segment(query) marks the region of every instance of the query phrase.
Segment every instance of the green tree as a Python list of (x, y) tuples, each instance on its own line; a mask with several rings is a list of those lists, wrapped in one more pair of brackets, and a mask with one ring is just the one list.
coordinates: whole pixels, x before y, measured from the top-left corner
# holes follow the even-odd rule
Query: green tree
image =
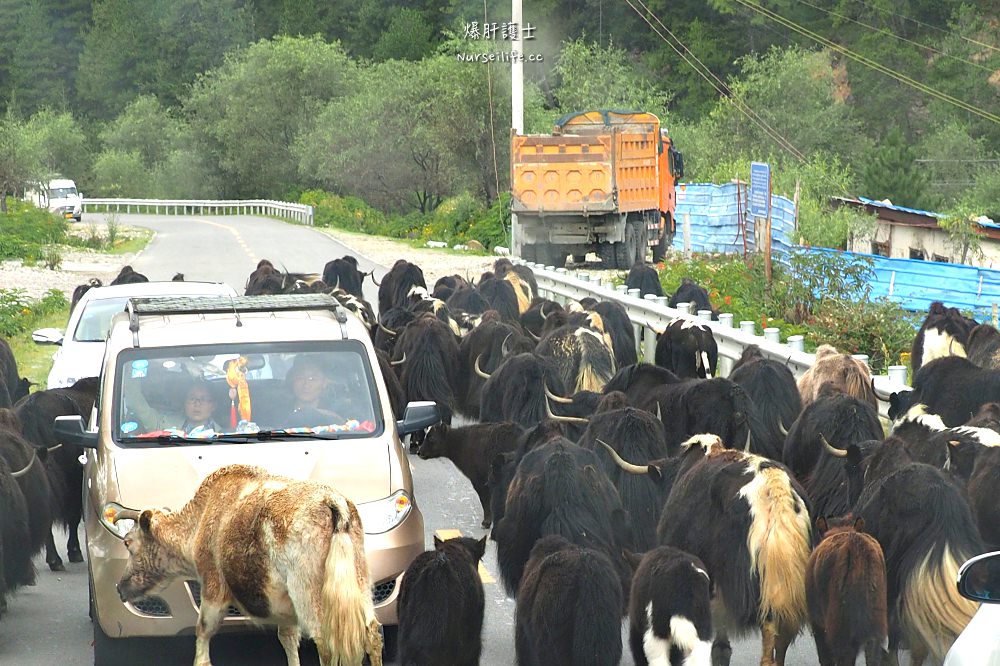
[(27, 182), (39, 178), (43, 168), (40, 161), (37, 137), (30, 133), (24, 123), (8, 110), (0, 120), (0, 212), (7, 212), (6, 196), (20, 193)]
[(250, 15), (239, 0), (165, 0), (151, 4), (140, 0), (97, 0), (94, 6), (92, 25), (84, 36), (84, 46), (77, 75), (77, 89), (83, 106), (90, 115), (103, 119), (115, 117), (136, 95), (151, 92), (164, 99), (169, 106), (177, 104), (197, 74), (221, 63), (226, 53), (247, 43), (251, 36)]
[(390, 60), (420, 60), (431, 53), (434, 48), (434, 28), (419, 11), (404, 8), (397, 11), (380, 37), (374, 48), (373, 53), (374, 58), (379, 61)]
[(217, 198), (221, 195), (217, 178), (205, 157), (194, 149), (180, 147), (169, 152), (163, 160), (156, 164), (151, 173), (151, 195), (158, 198), (174, 199), (178, 198), (193, 199), (206, 199)]
[(972, 137), (969, 133), (967, 125), (957, 120), (950, 120), (936, 127), (920, 139), (915, 148), (915, 152), (919, 157), (918, 167), (928, 173), (928, 204), (937, 209), (951, 208), (961, 199), (962, 193), (973, 185), (976, 177), (988, 163), (988, 153), (985, 140)]
[(36, 145), (41, 166), (47, 174), (59, 174), (79, 182), (86, 182), (89, 172), (90, 153), (88, 140), (78, 121), (68, 112), (57, 112), (49, 110), (42, 110), (32, 116), (26, 124), (26, 130), (31, 134)]
[(106, 150), (98, 155), (93, 166), (93, 177), (98, 196), (130, 198), (149, 197), (152, 189), (150, 174), (143, 163), (141, 155), (136, 151), (125, 152), (114, 150)]
[[(321, 113), (314, 131), (303, 135), (297, 145), (301, 174), (312, 184), (359, 196), (384, 209), (399, 211), (432, 211), (444, 198), (470, 188), (470, 184), (486, 202), (507, 188), (508, 140), (509, 115), (500, 111), (509, 107), (509, 78), (504, 77), (505, 68), (462, 62), (450, 55), (439, 55), (420, 62), (390, 61), (365, 68), (356, 94), (335, 101)], [(492, 126), (490, 121), (491, 105), (494, 110)]]
[(101, 140), (105, 148), (121, 152), (136, 151), (142, 158), (145, 165), (150, 168), (166, 159), (167, 155), (181, 142), (185, 130), (182, 121), (172, 116), (154, 95), (141, 95), (131, 102), (120, 115), (107, 125), (100, 135)]
[(965, 264), (970, 255), (974, 258), (982, 258), (982, 243), (979, 225), (977, 221), (980, 216), (974, 209), (965, 204), (960, 204), (947, 216), (938, 220), (938, 225), (948, 232), (948, 244), (960, 257), (958, 263)]
[(918, 153), (904, 140), (901, 130), (893, 129), (871, 153), (862, 172), (861, 180), (865, 196), (878, 200), (888, 199), (896, 205), (919, 208), (925, 205), (928, 182), (927, 172), (914, 161)]
[(599, 108), (649, 111), (665, 119), (670, 95), (639, 73), (625, 51), (612, 44), (604, 47), (581, 38), (564, 43), (554, 70), (559, 82), (554, 91), (557, 109), (563, 113)]
[[(322, 106), (329, 101), (353, 92), (355, 67), (338, 44), (326, 44), (320, 38), (279, 37), (272, 40), (263, 40), (229, 55), (223, 65), (199, 77), (186, 104), (200, 149), (212, 155), (226, 196), (281, 196), (298, 187), (298, 162), (291, 149), (300, 133), (311, 129)], [(337, 150), (336, 145), (313, 146), (314, 150)]]
[(60, 48), (51, 17), (42, 3), (25, 3), (16, 15), (16, 33), (12, 48), (12, 57), (10, 67), (10, 97), (16, 101), (21, 112), (27, 114), (45, 106), (55, 107), (64, 105), (68, 99), (68, 91), (58, 56)]

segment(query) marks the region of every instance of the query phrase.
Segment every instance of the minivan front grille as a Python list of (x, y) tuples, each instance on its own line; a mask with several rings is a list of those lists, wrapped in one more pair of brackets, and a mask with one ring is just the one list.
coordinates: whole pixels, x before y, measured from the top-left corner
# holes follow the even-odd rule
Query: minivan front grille
[[(396, 584), (396, 579), (392, 578), (380, 582), (372, 587), (372, 595), (374, 605), (378, 605), (390, 598), (395, 590)], [(200, 588), (200, 583), (197, 581), (190, 580), (186, 582), (193, 601), (196, 608), (200, 608), (201, 601)], [(230, 606), (226, 614), (231, 617), (243, 617), (243, 614), (235, 606)]]

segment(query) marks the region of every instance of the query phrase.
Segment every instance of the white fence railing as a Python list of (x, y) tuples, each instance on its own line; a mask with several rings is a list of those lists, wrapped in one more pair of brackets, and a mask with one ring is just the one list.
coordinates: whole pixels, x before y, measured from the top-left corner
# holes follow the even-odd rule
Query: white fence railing
[[(616, 301), (623, 306), (633, 324), (636, 335), (637, 351), (642, 359), (652, 363), (654, 357), (657, 331), (661, 331), (672, 321), (678, 318), (694, 320), (711, 328), (719, 349), (719, 376), (727, 376), (735, 361), (740, 358), (745, 347), (756, 344), (765, 356), (786, 364), (797, 378), (813, 365), (816, 355), (803, 351), (804, 341), (803, 336), (792, 336), (784, 343), (780, 342), (778, 329), (766, 329), (763, 336), (756, 335), (756, 322), (740, 322), (739, 328), (735, 328), (732, 314), (721, 313), (718, 321), (712, 321), (709, 311), (692, 314), (686, 310), (667, 307), (667, 297), (638, 297), (638, 289), (628, 293), (624, 285), (615, 286), (605, 278), (582, 271), (568, 271), (564, 268), (556, 269), (515, 259), (516, 263), (522, 263), (532, 268), (542, 295), (563, 304), (586, 297)], [(888, 375), (874, 375), (875, 390), (879, 398), (880, 416), (887, 417), (888, 397), (892, 392), (906, 390), (906, 366), (890, 366)]]
[(150, 214), (189, 215), (257, 215), (287, 219), (310, 226), (313, 224), (313, 207), (308, 205), (270, 200), (175, 200), (153, 199), (99, 198), (88, 198), (83, 201), (83, 212), (108, 212)]

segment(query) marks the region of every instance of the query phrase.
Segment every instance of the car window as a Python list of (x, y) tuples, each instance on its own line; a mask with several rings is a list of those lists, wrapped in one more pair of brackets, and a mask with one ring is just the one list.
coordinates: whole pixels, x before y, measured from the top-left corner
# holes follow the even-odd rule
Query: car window
[(101, 342), (106, 340), (110, 328), (112, 316), (124, 310), (127, 297), (105, 299), (93, 300), (87, 303), (73, 334), (73, 340), (83, 342)]
[(380, 434), (383, 427), (375, 383), (363, 344), (353, 341), (330, 342), (234, 344), (162, 349), (128, 349), (119, 356), (115, 374), (115, 437), (122, 446), (144, 446), (175, 442), (189, 444), (303, 437), (337, 439), (344, 437), (368, 437)]
[(68, 187), (64, 188), (54, 188), (49, 191), (49, 198), (64, 198), (69, 196), (73, 196), (77, 195), (77, 191), (75, 187)]

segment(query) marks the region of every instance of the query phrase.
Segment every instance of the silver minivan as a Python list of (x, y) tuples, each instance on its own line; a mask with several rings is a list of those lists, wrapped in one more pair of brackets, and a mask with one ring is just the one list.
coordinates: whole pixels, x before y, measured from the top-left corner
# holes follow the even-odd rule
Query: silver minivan
[[(399, 581), (411, 561), (424, 550), (424, 528), (400, 436), (437, 421), (434, 403), (411, 403), (402, 421), (396, 422), (370, 337), (362, 323), (325, 294), (284, 296), (223, 298), (131, 299), (111, 323), (93, 426), (85, 430), (81, 417), (59, 417), (55, 426), (63, 441), (85, 446), (85, 516), (96, 664), (121, 663), (143, 653), (142, 637), (192, 635), (198, 616), (200, 589), (197, 580), (178, 581), (159, 593), (135, 603), (121, 601), (116, 589), (129, 556), (122, 542), (133, 521), (117, 518), (120, 510), (162, 507), (180, 510), (208, 474), (234, 462), (262, 466), (275, 474), (330, 483), (355, 503), (363, 521), (377, 618), (386, 627), (386, 647), (393, 648)], [(234, 607), (221, 631), (246, 631), (252, 624)]]

